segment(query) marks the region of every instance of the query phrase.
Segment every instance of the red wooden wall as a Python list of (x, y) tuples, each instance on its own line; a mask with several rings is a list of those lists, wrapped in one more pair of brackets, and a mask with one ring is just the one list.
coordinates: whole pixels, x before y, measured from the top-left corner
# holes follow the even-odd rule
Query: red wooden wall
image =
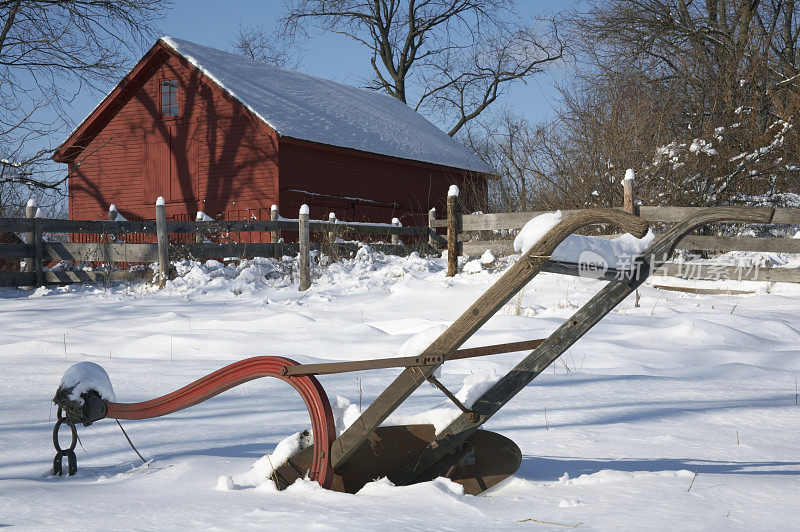
[[(194, 219), (197, 211), (202, 210), (212, 217), (269, 214), (270, 205), (277, 203), (278, 177), (276, 137), (273, 132), (177, 56), (164, 54), (140, 78), (115, 105), (117, 109), (83, 150), (77, 160), (80, 166), (69, 181), (69, 210), (71, 219), (104, 219), (110, 204), (115, 204), (123, 216), (130, 219), (153, 219), (155, 198), (165, 196), (167, 216), (171, 219)], [(175, 117), (160, 116), (159, 93), (160, 80), (177, 79), (180, 85), (179, 96), (180, 115)]]
[(304, 203), (310, 205), (311, 218), (327, 218), (328, 212), (335, 212), (338, 219), (349, 221), (369, 221), (387, 223), (396, 216), (404, 225), (427, 224), (427, 212), (434, 206), (441, 217), (445, 215), (446, 195), (450, 185), (455, 184), (464, 189), (466, 179), (477, 179), (485, 191), (486, 177), (471, 177), (463, 170), (318, 144), (282, 137), (279, 140), (280, 162), (280, 212), (287, 217), (296, 217), (299, 206)]

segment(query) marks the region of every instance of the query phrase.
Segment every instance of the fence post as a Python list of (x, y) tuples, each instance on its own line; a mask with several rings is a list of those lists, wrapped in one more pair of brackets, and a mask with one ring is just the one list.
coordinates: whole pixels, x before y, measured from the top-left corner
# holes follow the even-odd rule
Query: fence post
[(432, 226), (436, 219), (436, 211), (435, 207), (429, 210), (428, 215), (428, 227), (429, 231), (428, 244), (431, 248), (435, 249), (439, 248), (435, 239), (434, 240), (435, 228)]
[[(279, 217), (278, 210), (278, 206), (273, 204), (270, 210), (270, 220), (274, 222), (278, 221)], [(281, 236), (280, 230), (275, 230), (270, 232), (270, 238), (272, 243), (276, 243), (280, 240)]]
[[(624, 200), (623, 207), (626, 212), (630, 214), (636, 214), (636, 209), (634, 203), (634, 187), (635, 173), (633, 169), (627, 169), (623, 181), (623, 192)], [(635, 291), (634, 300), (634, 307), (639, 309), (640, 303), (640, 295), (637, 287)]]
[[(37, 204), (36, 199), (32, 198), (28, 200), (25, 211), (26, 218), (34, 221), (37, 209)], [(35, 260), (35, 255), (30, 257), (26, 257), (25, 268), (25, 272), (34, 272)], [(35, 227), (34, 230), (26, 232), (25, 237), (26, 244), (35, 246)]]
[(636, 214), (634, 203), (634, 184), (635, 174), (633, 169), (628, 169), (623, 180), (624, 204), (624, 210), (631, 214)]
[(448, 191), (447, 204), (447, 241), (448, 263), (447, 276), (450, 277), (456, 275), (458, 267), (458, 217), (458, 209), (457, 204), (459, 193), (459, 188), (455, 185), (451, 185)]
[(311, 284), (310, 277), (310, 266), (309, 262), (310, 254), (309, 214), (309, 207), (304, 204), (299, 211), (299, 272), (300, 276), (299, 287), (299, 291), (304, 291), (310, 288)]
[(34, 265), (36, 276), (37, 287), (44, 285), (43, 276), (43, 238), (40, 213), (37, 208), (37, 215), (34, 219)]
[[(195, 233), (195, 237), (194, 238), (195, 244), (202, 244), (203, 240), (203, 234), (202, 229), (198, 227)], [(202, 211), (197, 211), (195, 219), (196, 222), (199, 222), (203, 221), (203, 215)]]
[[(395, 234), (391, 234), (391, 244), (397, 246), (395, 245), (399, 245), (399, 235)], [(392, 225), (396, 227), (402, 227), (402, 225), (399, 219), (397, 218), (393, 218), (391, 222)]]
[[(331, 230), (327, 235), (330, 248), (331, 246), (331, 254), (335, 244), (336, 234), (335, 230)], [(337, 222), (336, 216), (334, 212), (330, 212), (328, 218), (329, 223), (334, 224)]]
[(162, 197), (158, 197), (156, 203), (156, 225), (158, 248), (159, 272), (159, 287), (163, 288), (168, 278), (169, 270), (169, 260), (168, 237), (166, 228), (165, 205), (165, 199)]

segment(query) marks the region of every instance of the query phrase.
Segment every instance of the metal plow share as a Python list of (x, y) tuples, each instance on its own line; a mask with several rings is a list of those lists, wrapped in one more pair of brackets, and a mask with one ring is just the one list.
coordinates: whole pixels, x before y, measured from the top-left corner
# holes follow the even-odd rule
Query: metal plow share
[[(604, 278), (611, 281), (546, 339), (466, 349), (459, 348), (540, 271), (577, 271), (577, 264), (547, 262), (558, 245), (573, 232), (593, 224), (611, 224), (641, 239), (648, 230), (648, 222), (624, 212), (610, 209), (581, 211), (555, 226), (418, 356), (333, 363), (301, 364), (286, 358), (262, 355), (233, 363), (167, 395), (139, 403), (120, 403), (104, 401), (96, 390), (85, 391), (78, 401), (69, 397), (73, 388), (59, 388), (53, 401), (59, 406), (59, 419), (54, 429), (55, 459), (52, 473), (61, 475), (63, 458), (68, 458), (68, 472), (73, 475), (77, 468), (74, 451), (77, 423), (89, 424), (104, 418), (132, 420), (158, 417), (192, 406), (245, 382), (262, 377), (275, 377), (289, 383), (303, 398), (311, 420), (313, 443), (277, 467), (271, 479), (282, 490), (297, 479), (307, 477), (332, 490), (354, 493), (368, 482), (384, 476), (397, 485), (407, 485), (444, 476), (464, 486), (465, 493), (478, 494), (515, 473), (521, 463), (521, 453), (516, 444), (504, 436), (480, 429), (494, 414), (631, 293), (669, 258), (679, 240), (698, 227), (717, 222), (771, 223), (774, 211), (770, 208), (713, 207), (687, 217), (656, 238), (628, 270), (607, 272)], [(329, 400), (316, 375), (395, 367), (405, 368), (346, 431), (337, 438)], [(447, 361), (529, 350), (529, 354), (469, 407), (464, 406), (434, 376), (434, 371)], [(463, 412), (437, 435), (432, 425), (380, 426), (382, 422), (424, 382), (433, 383)], [(64, 424), (70, 427), (74, 439), (69, 449), (60, 449), (57, 430)]]

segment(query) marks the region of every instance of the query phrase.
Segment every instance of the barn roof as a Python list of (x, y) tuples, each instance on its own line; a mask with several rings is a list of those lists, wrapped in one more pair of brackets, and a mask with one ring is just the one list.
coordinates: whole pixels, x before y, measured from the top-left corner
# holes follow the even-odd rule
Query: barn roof
[(389, 156), (453, 167), (484, 173), (491, 173), (492, 169), (462, 145), (405, 104), (390, 96), (280, 68), (195, 43), (170, 37), (164, 37), (160, 40), (188, 61), (282, 136)]

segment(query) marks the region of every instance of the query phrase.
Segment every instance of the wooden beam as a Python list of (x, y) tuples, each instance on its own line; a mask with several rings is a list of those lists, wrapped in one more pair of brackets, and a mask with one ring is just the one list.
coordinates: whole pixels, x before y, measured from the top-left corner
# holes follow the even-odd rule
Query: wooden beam
[[(698, 235), (688, 235), (679, 241), (677, 249), (718, 251), (722, 252), (735, 251), (747, 251), (789, 253), (800, 253), (800, 239), (784, 237), (722, 237)], [(478, 256), (488, 249), (495, 255), (507, 255), (514, 254), (513, 245), (513, 240), (469, 240), (470, 235), (462, 233), (459, 237), (465, 255)], [(599, 235), (599, 238), (614, 239), (621, 235)]]
[(774, 282), (800, 282), (800, 270), (787, 268), (747, 267), (742, 267), (710, 264), (684, 263), (669, 262), (655, 270), (654, 275), (680, 277), (690, 279), (723, 279)]
[(44, 244), (43, 253), (46, 260), (91, 261), (116, 262), (158, 262), (158, 244), (150, 244), (102, 243), (103, 242), (83, 243), (52, 242)]
[[(109, 272), (97, 271), (44, 271), (42, 277), (44, 285), (59, 284), (90, 283), (121, 282), (148, 282), (153, 280), (153, 271), (148, 269), (130, 271), (122, 270)], [(32, 286), (36, 280), (36, 272), (0, 272), (0, 287)]]
[(309, 210), (308, 206), (304, 204), (300, 209), (299, 218), (299, 252), (298, 256), (299, 266), (299, 290), (304, 291), (309, 289), (311, 285), (310, 272), (310, 246), (309, 223)]
[(458, 238), (459, 228), (458, 203), (458, 191), (457, 187), (453, 186), (448, 194), (446, 203), (447, 207), (447, 262), (448, 264), (446, 276), (449, 277), (455, 276), (458, 270), (458, 257), (459, 253)]
[[(497, 213), (474, 215), (462, 215), (462, 231), (495, 230), (512, 230), (519, 229), (532, 218), (550, 211), (533, 211), (529, 212)], [(696, 214), (705, 209), (704, 207), (637, 206), (637, 210), (640, 217), (650, 222), (659, 222), (672, 223), (680, 221), (688, 216)], [(771, 223), (776, 224), (795, 225), (800, 224), (800, 209), (775, 209), (775, 215)], [(436, 220), (432, 226), (436, 228), (446, 227), (446, 220)], [(579, 211), (578, 210), (561, 210), (565, 218)], [(736, 208), (752, 208), (750, 207), (732, 207)]]

